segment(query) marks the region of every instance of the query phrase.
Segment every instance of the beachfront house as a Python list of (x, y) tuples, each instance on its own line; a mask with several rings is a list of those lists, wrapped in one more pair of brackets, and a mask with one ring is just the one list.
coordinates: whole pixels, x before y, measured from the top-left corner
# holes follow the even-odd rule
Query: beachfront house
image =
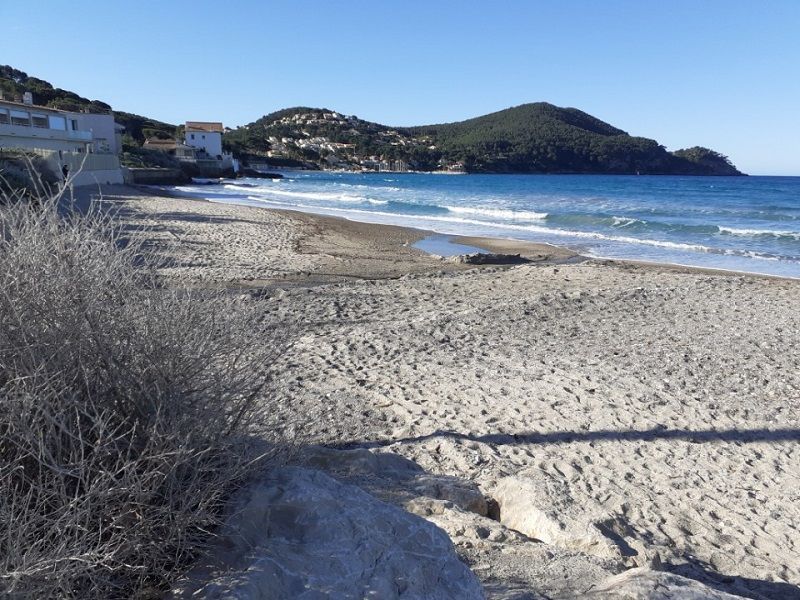
[(224, 131), (223, 124), (219, 122), (202, 122), (188, 121), (185, 123), (184, 140), (185, 144), (197, 150), (196, 164), (209, 174), (231, 172), (239, 172), (239, 163), (231, 154), (223, 152), (222, 143), (222, 138)]
[(223, 151), (222, 148), (222, 142), (223, 126), (221, 122), (196, 122), (190, 121), (185, 123), (185, 143), (188, 145), (203, 151), (212, 158), (222, 160)]
[(53, 174), (60, 175), (65, 164), (74, 176), (74, 185), (102, 183), (123, 183), (123, 177), (118, 156), (121, 146), (120, 138), (122, 127), (114, 122), (113, 114), (92, 114), (71, 112), (35, 105), (31, 93), (25, 93), (22, 102), (0, 99), (0, 149), (21, 149), (37, 154), (44, 158)]

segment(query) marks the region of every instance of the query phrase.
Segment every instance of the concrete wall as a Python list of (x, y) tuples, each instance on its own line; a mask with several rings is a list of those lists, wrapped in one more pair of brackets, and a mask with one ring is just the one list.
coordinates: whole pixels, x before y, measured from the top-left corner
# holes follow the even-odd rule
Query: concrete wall
[(69, 168), (69, 173), (72, 178), (73, 185), (77, 186), (103, 184), (122, 184), (124, 180), (118, 157), (110, 154), (96, 154), (57, 152), (53, 152), (37, 149), (36, 153), (45, 159), (51, 171), (59, 177), (62, 177), (62, 167), (66, 164)]
[(179, 169), (161, 168), (128, 168), (126, 171), (126, 183), (149, 185), (175, 185), (188, 182), (189, 178)]

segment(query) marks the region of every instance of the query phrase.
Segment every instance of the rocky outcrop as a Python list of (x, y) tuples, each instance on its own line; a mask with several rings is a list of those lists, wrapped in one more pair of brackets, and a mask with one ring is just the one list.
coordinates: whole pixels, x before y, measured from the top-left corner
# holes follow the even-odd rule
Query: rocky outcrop
[(532, 470), (515, 476), (507, 477), (499, 481), (492, 498), (499, 504), (500, 520), (502, 524), (529, 537), (554, 546), (609, 558), (621, 558), (623, 554), (618, 546), (604, 534), (598, 524), (602, 516), (584, 504), (573, 502), (565, 481), (550, 477), (542, 471)]
[(279, 173), (275, 172), (267, 172), (261, 171), (248, 167), (241, 167), (241, 168), (238, 174), (239, 177), (243, 177), (263, 179), (282, 179), (283, 175)]
[(655, 571), (644, 568), (634, 568), (612, 577), (584, 595), (585, 598), (597, 600), (741, 600), (741, 596), (733, 595), (713, 589), (698, 581), (670, 573)]
[(414, 462), (396, 454), (385, 452), (372, 452), (366, 449), (339, 450), (321, 447), (314, 447), (305, 451), (304, 463), (348, 480), (379, 495), (388, 488), (392, 488), (394, 498), (398, 503), (403, 504), (403, 500), (418, 497), (449, 502), (464, 511), (486, 516), (488, 512), (487, 500), (474, 482), (450, 476), (428, 474)]
[(209, 564), (194, 570), (175, 590), (175, 598), (237, 599), (276, 598), (393, 598), (468, 599), (484, 597), (480, 584), (472, 572), (459, 559), (448, 536), (430, 522), (378, 500), (355, 486), (343, 484), (316, 470), (294, 467), (281, 469), (247, 488), (222, 532), (219, 545)]

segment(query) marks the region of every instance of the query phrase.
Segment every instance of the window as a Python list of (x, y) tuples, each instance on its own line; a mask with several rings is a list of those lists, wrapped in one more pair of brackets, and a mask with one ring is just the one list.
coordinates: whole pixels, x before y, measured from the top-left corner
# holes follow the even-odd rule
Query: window
[(206, 136), (204, 135), (202, 135), (202, 139), (205, 139)]
[(1, 109), (0, 110), (0, 124), (8, 124), (10, 123), (9, 114), (7, 110)]
[(42, 128), (48, 128), (48, 120), (47, 115), (33, 113), (31, 117), (33, 127)]
[(77, 131), (78, 129), (78, 121), (74, 119), (71, 119), (70, 122), (72, 131)]
[(12, 110), (10, 111), (11, 121), (11, 125), (24, 126), (30, 126), (30, 117), (29, 113), (25, 111)]
[(66, 131), (66, 120), (64, 117), (54, 116), (49, 116), (49, 128), (52, 129)]

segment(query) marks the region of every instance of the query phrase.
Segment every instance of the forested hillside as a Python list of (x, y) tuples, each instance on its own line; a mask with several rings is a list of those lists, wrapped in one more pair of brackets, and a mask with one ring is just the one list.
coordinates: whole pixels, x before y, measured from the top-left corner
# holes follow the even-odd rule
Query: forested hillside
[(394, 128), (343, 115), (329, 109), (299, 107), (276, 112), (228, 133), (225, 140), (229, 149), (244, 156), (249, 154), (300, 161), (324, 167), (338, 167), (370, 170), (381, 164), (397, 165), (399, 161), (412, 170), (458, 169), (470, 172), (509, 173), (574, 173), (736, 175), (740, 174), (725, 156), (708, 149), (696, 147), (671, 153), (654, 140), (631, 135), (575, 108), (561, 108), (544, 102), (523, 105), (461, 122), (405, 128)]

